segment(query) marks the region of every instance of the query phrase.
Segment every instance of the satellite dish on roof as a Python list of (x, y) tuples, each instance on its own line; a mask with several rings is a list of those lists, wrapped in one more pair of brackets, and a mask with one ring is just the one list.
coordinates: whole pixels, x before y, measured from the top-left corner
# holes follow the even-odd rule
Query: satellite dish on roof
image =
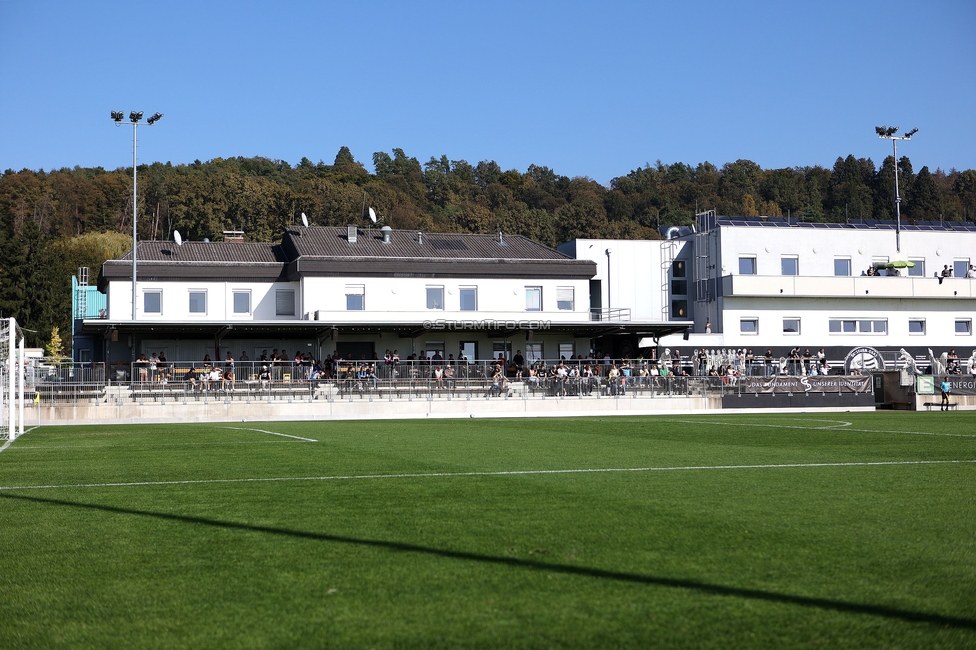
[(308, 220), (306, 214), (303, 212), (301, 215), (302, 222), (305, 227), (309, 226)]
[(182, 246), (183, 242), (182, 236), (181, 235), (178, 230), (174, 230), (173, 236), (175, 241), (178, 246)]
[(370, 220), (371, 220), (373, 224), (377, 224), (377, 218), (375, 210), (371, 207), (369, 207), (368, 211)]

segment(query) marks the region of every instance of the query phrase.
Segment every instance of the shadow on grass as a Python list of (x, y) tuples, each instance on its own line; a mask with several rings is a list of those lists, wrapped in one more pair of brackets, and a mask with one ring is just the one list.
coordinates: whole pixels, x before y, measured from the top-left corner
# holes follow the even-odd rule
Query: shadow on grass
[(198, 517), (153, 512), (109, 506), (35, 497), (7, 493), (0, 494), (0, 498), (27, 501), (41, 504), (89, 509), (118, 514), (134, 515), (178, 522), (336, 543), (348, 544), (423, 554), (454, 559), (508, 566), (524, 569), (683, 589), (716, 595), (751, 599), (896, 619), (909, 622), (970, 629), (976, 629), (976, 620), (903, 610), (886, 606), (852, 603), (828, 599), (777, 593), (759, 590), (710, 584), (692, 580), (658, 577), (577, 566), (547, 563), (517, 558), (499, 557), (460, 551), (454, 551), (392, 541), (373, 540), (263, 526)]

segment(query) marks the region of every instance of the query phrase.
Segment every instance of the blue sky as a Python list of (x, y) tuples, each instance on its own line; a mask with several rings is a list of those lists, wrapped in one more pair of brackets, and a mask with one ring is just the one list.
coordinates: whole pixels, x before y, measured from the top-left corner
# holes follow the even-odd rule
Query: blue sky
[(753, 161), (766, 168), (832, 164), (838, 156), (871, 157), (878, 165), (892, 148), (873, 133), (877, 124), (919, 128), (919, 134), (898, 149), (920, 167), (976, 169), (976, 131), (966, 126), (976, 112), (976, 3), (971, 0), (770, 2), (429, 2), (71, 2), (0, 0), (0, 169), (131, 166), (131, 129), (112, 125), (111, 110), (165, 113), (156, 127), (139, 129), (139, 161), (185, 163), (218, 157), (261, 156), (297, 163), (303, 156), (330, 164), (343, 144), (372, 171), (372, 153), (398, 147), (423, 162), (435, 155), (473, 163), (491, 158), (508, 170), (543, 164), (566, 176), (587, 176), (602, 183), (648, 163)]

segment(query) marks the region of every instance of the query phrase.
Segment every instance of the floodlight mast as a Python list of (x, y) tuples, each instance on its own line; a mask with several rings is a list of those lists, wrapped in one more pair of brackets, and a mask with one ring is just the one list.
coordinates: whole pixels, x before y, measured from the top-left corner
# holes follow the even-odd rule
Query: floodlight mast
[[(134, 323), (137, 319), (136, 307), (137, 303), (137, 129), (145, 112), (139, 111), (130, 111), (129, 119), (133, 127), (133, 234), (132, 257), (132, 320)], [(124, 113), (120, 111), (111, 111), (111, 117), (118, 126), (124, 121)], [(147, 119), (147, 125), (151, 126), (164, 116), (157, 112)], [(133, 359), (135, 354), (133, 346)]]
[(900, 252), (900, 200), (898, 177), (897, 140), (910, 140), (914, 134), (919, 130), (915, 128), (901, 136), (896, 136), (899, 127), (893, 127), (881, 126), (876, 128), (876, 132), (880, 138), (891, 140), (893, 145), (893, 153), (895, 177), (895, 196), (896, 218), (896, 252)]

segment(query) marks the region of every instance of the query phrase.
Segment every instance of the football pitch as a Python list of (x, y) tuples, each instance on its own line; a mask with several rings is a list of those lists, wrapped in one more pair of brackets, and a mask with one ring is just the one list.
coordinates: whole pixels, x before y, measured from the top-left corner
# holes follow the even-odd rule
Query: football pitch
[(0, 648), (482, 648), (815, 647), (976, 648), (976, 413), (957, 413), (843, 413), (586, 418), (188, 424), (36, 428), (0, 451)]

